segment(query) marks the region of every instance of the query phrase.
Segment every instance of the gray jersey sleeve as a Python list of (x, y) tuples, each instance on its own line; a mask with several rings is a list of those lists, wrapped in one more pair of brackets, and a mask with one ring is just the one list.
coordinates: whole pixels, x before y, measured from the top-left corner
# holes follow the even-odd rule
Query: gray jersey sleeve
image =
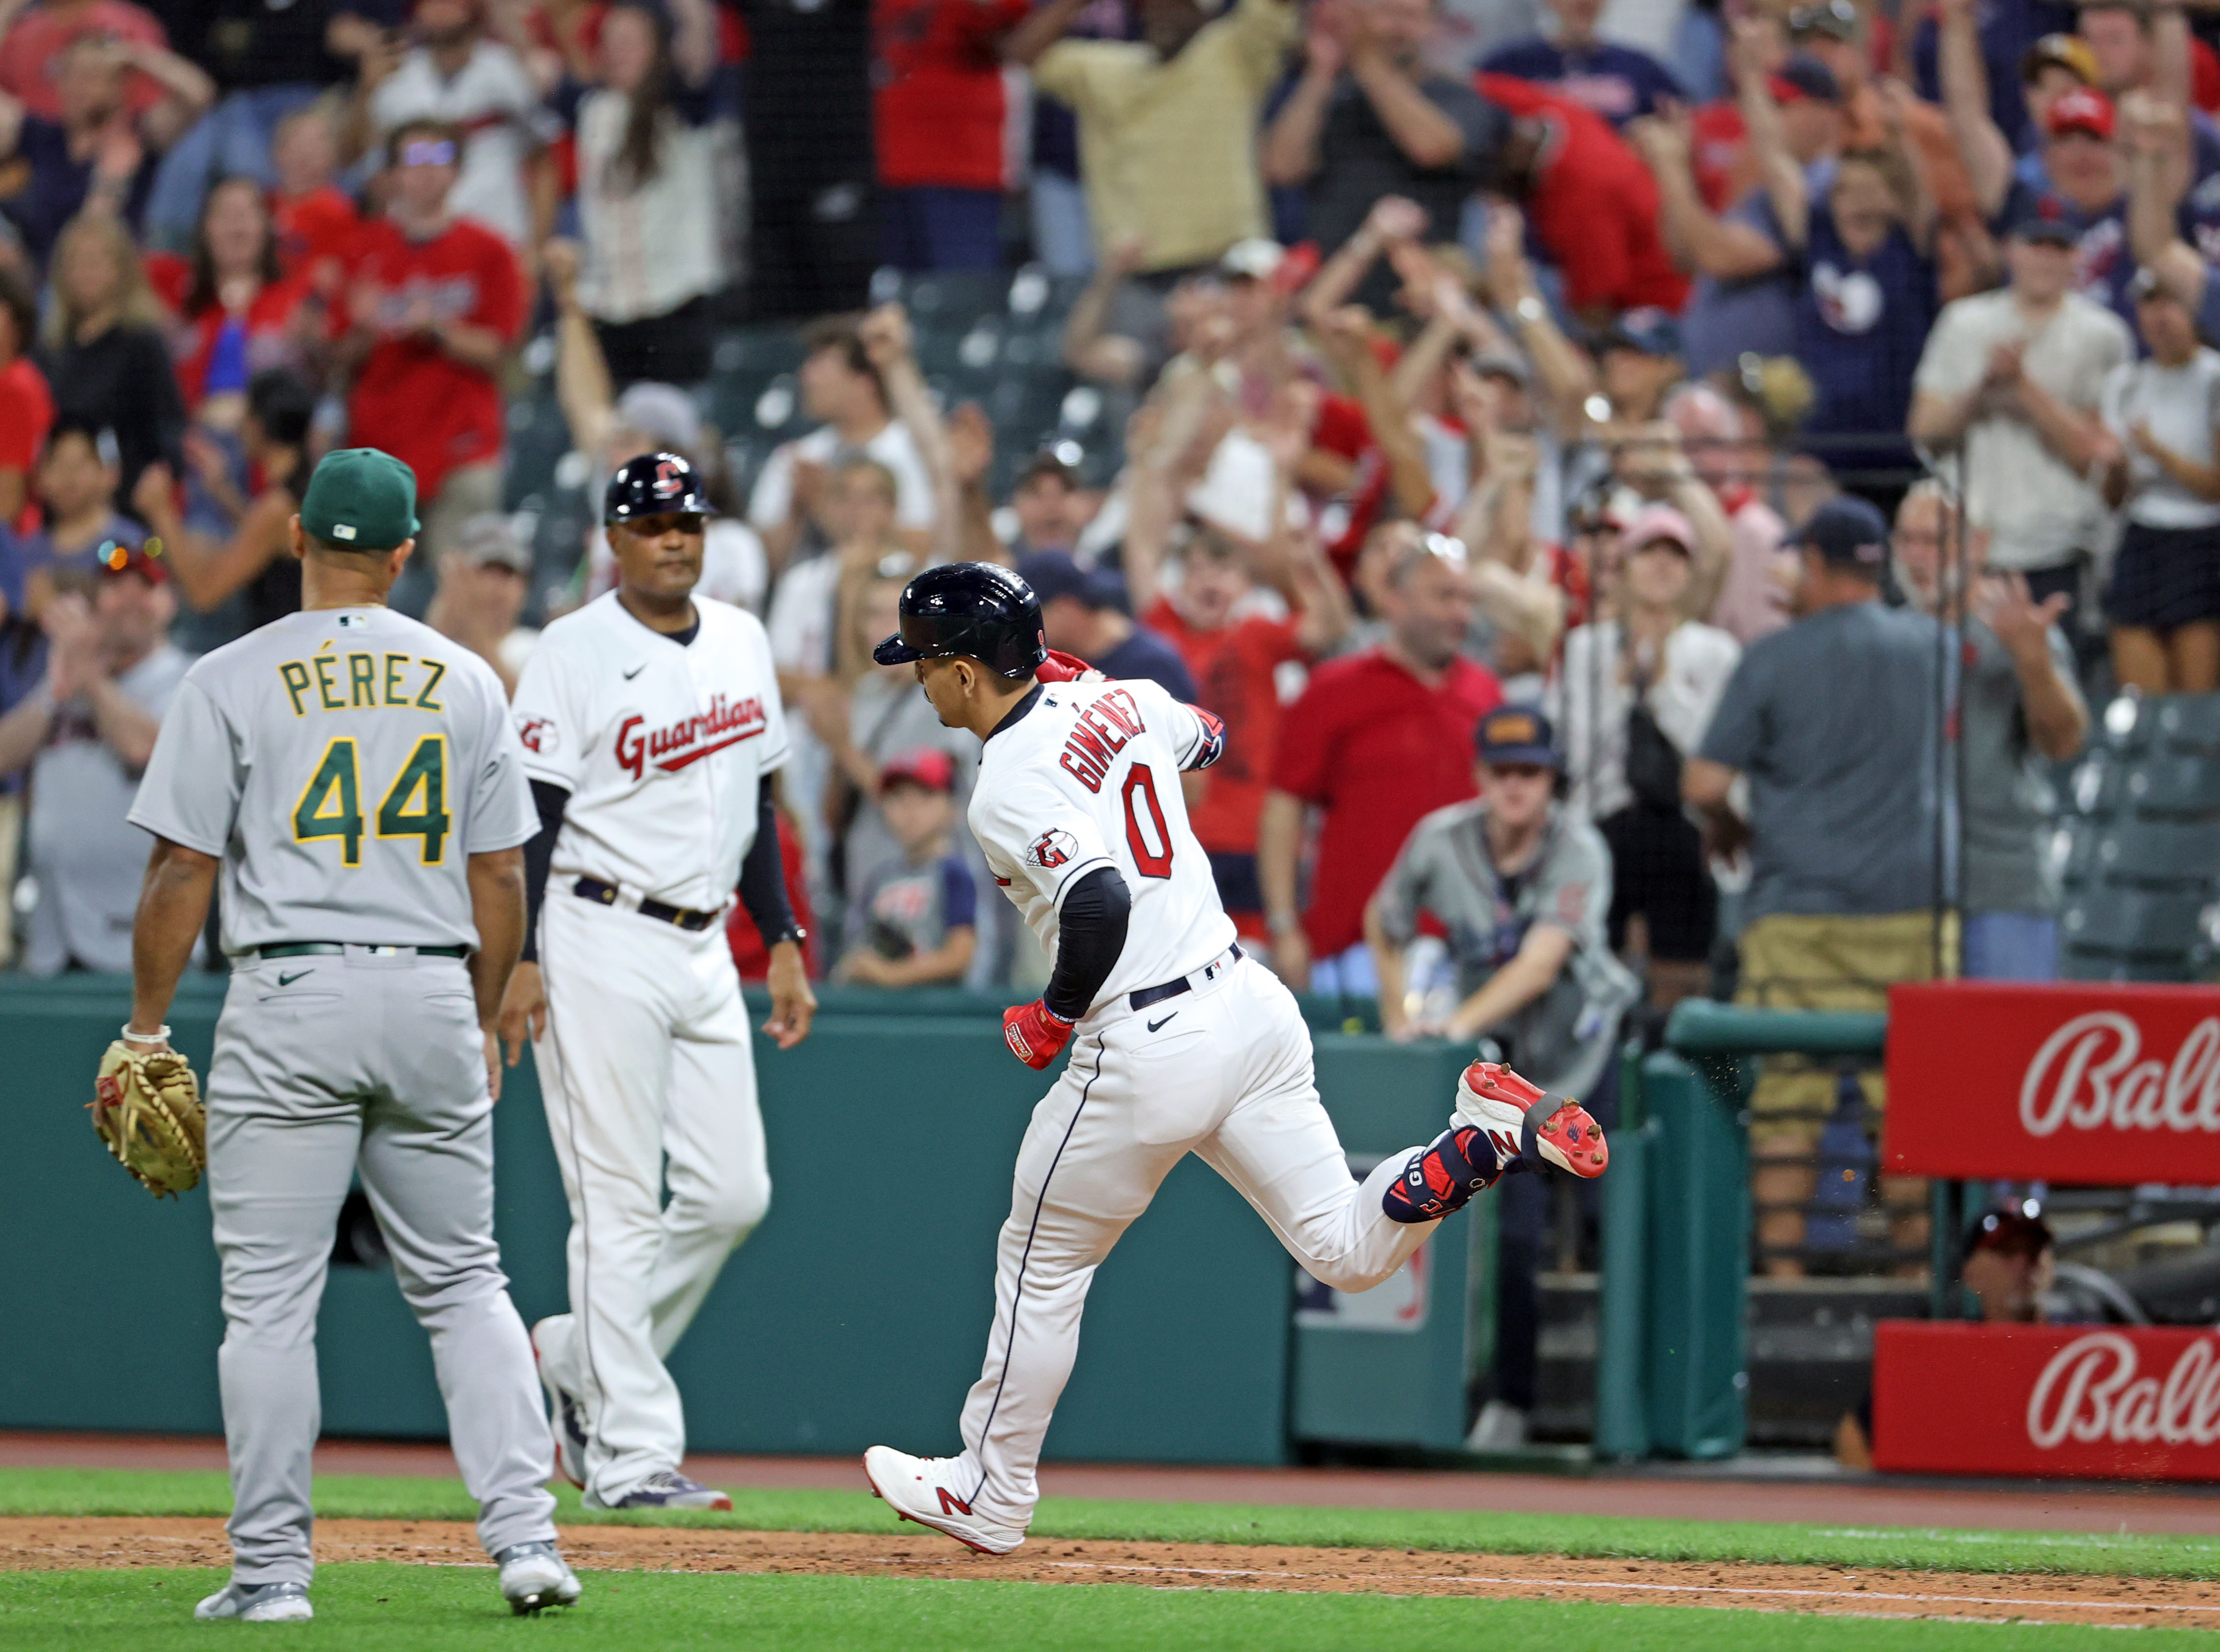
[(539, 825), (524, 765), (525, 755), (498, 682), (488, 670), (483, 694), (465, 845), (466, 854), (495, 852), (519, 846), (537, 833)]
[(238, 743), (225, 715), (199, 683), (188, 676), (169, 704), (129, 816), (130, 822), (155, 835), (210, 856), (222, 856), (232, 836), (244, 782)]
[(1581, 822), (1568, 820), (1535, 879), (1533, 922), (1567, 930), (1577, 944), (1594, 949), (1605, 946), (1612, 891), (1609, 851), (1598, 834)]

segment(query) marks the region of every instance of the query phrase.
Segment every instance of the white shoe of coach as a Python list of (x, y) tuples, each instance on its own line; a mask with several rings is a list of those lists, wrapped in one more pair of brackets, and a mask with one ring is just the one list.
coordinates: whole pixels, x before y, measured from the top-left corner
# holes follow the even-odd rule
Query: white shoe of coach
[(876, 1494), (886, 1501), (901, 1518), (931, 1527), (979, 1552), (998, 1555), (1013, 1551), (1025, 1541), (1024, 1530), (994, 1524), (972, 1514), (971, 1503), (982, 1470), (959, 1458), (922, 1458), (910, 1456), (884, 1446), (873, 1446), (864, 1456), (864, 1467)]

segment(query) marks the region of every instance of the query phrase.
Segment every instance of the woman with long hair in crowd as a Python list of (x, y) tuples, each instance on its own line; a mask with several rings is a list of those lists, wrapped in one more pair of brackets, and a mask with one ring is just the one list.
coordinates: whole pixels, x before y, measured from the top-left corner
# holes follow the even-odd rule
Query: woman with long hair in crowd
[(204, 200), (190, 259), (150, 259), (150, 277), (178, 315), (175, 349), (180, 389), (194, 421), (213, 431), (235, 432), (246, 414), (250, 381), (259, 372), (276, 367), (304, 368), (319, 330), (305, 305), (309, 292), (302, 284), (282, 277), (274, 227), (261, 188), (248, 178), (230, 178), (215, 184)]
[(600, 84), (582, 96), (577, 110), (577, 203), (584, 255), (578, 279), (580, 302), (593, 320), (611, 371), (620, 387), (642, 378), (684, 384), (705, 379), (712, 364), (711, 296), (726, 280), (716, 202), (709, 82), (716, 63), (717, 27), (708, 0), (671, 0), (670, 6), (617, 3), (601, 16), (596, 66)]
[(1569, 633), (1556, 685), (1572, 804), (1598, 825), (1612, 851), (1614, 880), (1608, 932), (1613, 951), (1624, 951), (1631, 918), (1644, 920), (1650, 1003), (1658, 1010), (1702, 989), (1717, 926), (1717, 892), (1699, 832), (1683, 809), (1680, 791), (1682, 762), (1696, 751), (1742, 651), (1730, 634), (1693, 619), (1696, 533), (1685, 516), (1668, 505), (1650, 505), (1626, 522), (1608, 601), (1608, 617)]
[(52, 265), (53, 292), (36, 359), (55, 396), (57, 422), (113, 433), (121, 473), (120, 497), (130, 498), (146, 466), (160, 459), (175, 467), (181, 458), (187, 414), (172, 371), (163, 309), (147, 281), (140, 253), (125, 226), (106, 213), (89, 210), (71, 221), (58, 240)]

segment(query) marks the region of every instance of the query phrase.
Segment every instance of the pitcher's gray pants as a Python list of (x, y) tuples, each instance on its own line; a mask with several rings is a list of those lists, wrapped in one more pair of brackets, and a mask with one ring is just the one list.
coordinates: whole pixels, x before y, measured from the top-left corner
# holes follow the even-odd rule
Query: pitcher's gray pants
[(554, 1539), (551, 1438), (525, 1330), (509, 1299), (493, 1233), (491, 1105), (471, 986), (461, 959), (374, 955), (362, 948), (340, 955), (245, 961), (233, 978), (217, 1031), (209, 1084), (209, 1179), (227, 1325), (219, 1368), (235, 1508), (228, 1524), (238, 1583), (311, 1580), (311, 1453), (321, 1424), (315, 1326), (339, 1213), (357, 1169), (389, 1247), (402, 1294), (427, 1332), (464, 1483), (480, 1506), (479, 1534), (489, 1553), (523, 1542)]

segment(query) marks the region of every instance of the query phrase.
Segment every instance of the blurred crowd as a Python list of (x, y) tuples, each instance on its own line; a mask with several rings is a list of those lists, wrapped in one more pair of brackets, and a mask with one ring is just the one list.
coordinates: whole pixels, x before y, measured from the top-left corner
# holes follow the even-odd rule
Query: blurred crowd
[[(639, 452), (683, 451), (713, 481), (702, 591), (764, 616), (799, 741), (780, 788), (789, 877), (821, 974), (860, 986), (1037, 988), (1051, 963), (991, 895), (963, 817), (979, 751), (870, 654), (913, 572), (953, 558), (1011, 563), (1041, 595), (1050, 645), (1206, 705), (1228, 725), (1228, 755), (1186, 798), (1229, 912), (1290, 984), (1373, 1006), (1388, 1034), (1491, 1041), (1539, 1082), (1609, 1098), (1614, 1043), (1693, 993), (1773, 1004), (1874, 1007), (1889, 982), (1945, 973), (2041, 980), (2059, 969), (2054, 786), (2101, 695), (2220, 689), (2220, 71), (2210, 12), (2142, 0), (0, 0), (0, 868), (16, 920), (0, 939), (33, 972), (123, 969), (143, 845), (123, 810), (186, 660), (298, 604), (286, 527), (316, 457), (341, 444), (385, 447), (415, 470), (424, 531), (398, 602), (514, 678), (542, 623), (614, 583), (601, 531), (552, 546), (520, 516), (509, 446), (523, 396), (551, 378), (583, 496)], [(896, 292), (1008, 293), (1012, 271), (1056, 294), (1063, 384), (1108, 410), (1091, 446), (993, 417), (957, 394)], [(1798, 1269), (1824, 1094), (1769, 1078), (1755, 1107), (1761, 1232), (1770, 1266)], [(803, 436), (758, 453), (708, 417), (725, 345), (773, 328), (798, 336)]]

